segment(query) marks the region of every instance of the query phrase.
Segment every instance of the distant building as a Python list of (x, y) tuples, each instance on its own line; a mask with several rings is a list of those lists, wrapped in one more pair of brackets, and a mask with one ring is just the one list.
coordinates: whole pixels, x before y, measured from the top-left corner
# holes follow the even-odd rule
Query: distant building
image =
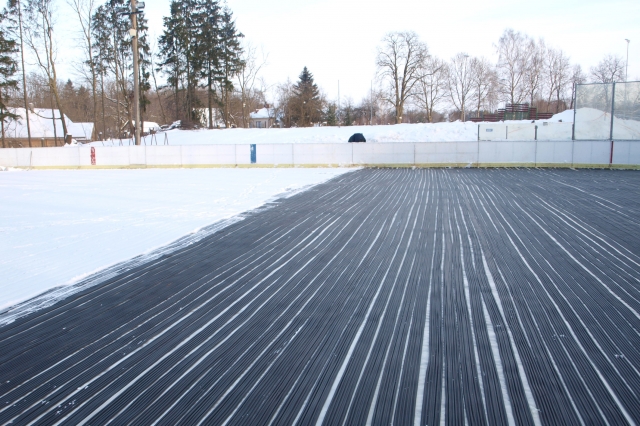
[(276, 123), (275, 111), (267, 103), (263, 108), (256, 110), (250, 114), (249, 128), (268, 128), (273, 127)]
[(496, 113), (488, 114), (482, 113), (477, 117), (468, 118), (471, 122), (494, 122), (512, 120), (528, 120), (549, 119), (555, 114), (551, 113), (546, 113), (538, 112), (536, 107), (532, 107), (527, 103), (523, 104), (506, 104), (505, 108), (498, 109)]
[[(143, 127), (142, 132), (143, 134), (147, 134), (151, 133), (152, 130), (158, 132), (156, 131), (160, 130), (160, 126), (158, 123), (154, 122), (147, 121), (143, 121)], [(127, 121), (127, 122), (123, 128), (128, 128), (129, 126), (129, 121)], [(135, 121), (134, 119), (133, 124), (135, 127)]]
[[(67, 129), (68, 134), (77, 141), (83, 143), (93, 141), (95, 129), (94, 123), (73, 123), (66, 115), (62, 118), (58, 109), (35, 108), (29, 111), (29, 119), (31, 138), (31, 145), (29, 145), (28, 132), (26, 121), (25, 108), (12, 108), (11, 112), (18, 115), (19, 119), (13, 120), (5, 119), (3, 129), (4, 147), (26, 147), (31, 146), (35, 147), (58, 146), (64, 145), (65, 141), (65, 135), (63, 130), (62, 121), (64, 119)], [(0, 146), (3, 146), (1, 141)]]

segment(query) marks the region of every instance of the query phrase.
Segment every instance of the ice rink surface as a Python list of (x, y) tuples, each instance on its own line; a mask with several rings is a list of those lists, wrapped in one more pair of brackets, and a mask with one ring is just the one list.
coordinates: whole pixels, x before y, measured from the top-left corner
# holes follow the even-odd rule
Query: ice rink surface
[(2, 282), (0, 293), (0, 310), (37, 295), (56, 286), (73, 284), (92, 273), (142, 254), (148, 254), (188, 234), (199, 239), (203, 233), (198, 230), (258, 207), (273, 199), (324, 181), (350, 169), (187, 169), (22, 171), (0, 172), (0, 275)]
[(193, 243), (126, 270), (52, 305), (0, 327), (0, 424), (81, 424), (352, 425), (636, 424), (640, 422), (640, 173), (634, 171), (502, 169), (366, 169), (338, 176), (257, 212)]

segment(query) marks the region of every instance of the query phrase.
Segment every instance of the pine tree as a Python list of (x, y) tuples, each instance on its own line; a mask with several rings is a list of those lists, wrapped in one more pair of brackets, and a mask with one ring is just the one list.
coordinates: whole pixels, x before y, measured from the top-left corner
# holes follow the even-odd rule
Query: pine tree
[[(220, 80), (222, 51), (220, 36), (222, 20), (220, 14), (220, 9), (217, 0), (191, 0), (177, 1), (171, 2), (171, 11), (170, 16), (164, 18), (164, 32), (159, 41), (160, 46), (161, 66), (165, 67), (165, 72), (168, 76), (168, 83), (173, 87), (176, 105), (176, 118), (191, 121), (199, 120), (197, 109), (200, 104), (197, 95), (197, 89), (202, 78), (206, 78), (209, 92), (209, 105), (212, 109), (212, 96), (215, 81)], [(184, 100), (179, 99), (180, 93), (184, 93)]]
[(201, 35), (202, 41), (200, 53), (202, 59), (201, 76), (204, 80), (203, 86), (207, 89), (207, 96), (208, 118), (209, 128), (213, 128), (213, 112), (214, 102), (221, 107), (219, 100), (216, 99), (215, 86), (216, 82), (220, 80), (222, 76), (220, 67), (221, 45), (221, 33), (220, 24), (222, 20), (220, 5), (217, 0), (201, 0), (201, 5), (205, 19)]
[(7, 110), (6, 100), (6, 89), (17, 87), (17, 82), (13, 77), (17, 71), (17, 63), (14, 54), (18, 51), (17, 46), (17, 42), (9, 37), (7, 29), (8, 18), (6, 10), (0, 16), (0, 117), (2, 128), (2, 144), (4, 149), (5, 145), (4, 123), (6, 119), (15, 119), (19, 117)]
[[(91, 28), (93, 39), (93, 49), (94, 57), (90, 59), (94, 62), (95, 71), (100, 81), (101, 108), (102, 116), (102, 131), (103, 137), (107, 137), (106, 109), (105, 100), (105, 88), (104, 81), (108, 73), (109, 66), (108, 62), (109, 52), (112, 51), (110, 34), (107, 28), (107, 21), (108, 19), (105, 6), (101, 5), (96, 10), (92, 18)], [(112, 138), (115, 135), (111, 134)]]
[[(117, 91), (115, 102), (116, 116), (117, 116), (115, 128), (116, 134), (120, 133), (123, 122), (120, 109), (121, 101), (124, 105), (130, 131), (133, 132), (133, 79), (132, 40), (128, 33), (131, 26), (130, 14), (130, 4), (128, 0), (108, 0), (105, 4), (97, 8), (92, 20), (93, 39), (95, 40), (95, 49), (98, 55), (95, 59), (98, 63), (98, 67), (101, 71), (113, 73)], [(140, 99), (141, 109), (143, 113), (149, 101), (146, 94), (150, 88), (148, 69), (150, 65), (149, 56), (148, 28), (145, 16), (142, 12), (137, 16), (138, 28), (138, 44), (140, 55)]]
[(318, 87), (314, 82), (313, 75), (305, 66), (299, 77), (299, 81), (293, 88), (293, 94), (291, 100), (291, 119), (300, 127), (306, 127), (315, 122), (319, 122), (322, 116), (322, 104)]
[(343, 125), (346, 126), (352, 126), (354, 122), (354, 118), (353, 109), (351, 105), (347, 104), (343, 110), (344, 112), (344, 120)]
[(221, 90), (222, 98), (223, 117), (227, 128), (230, 126), (230, 95), (234, 88), (232, 80), (240, 69), (243, 63), (241, 58), (242, 50), (239, 39), (245, 36), (237, 31), (231, 10), (225, 6), (221, 15), (220, 38), (220, 67), (221, 71), (219, 79), (219, 85)]
[(167, 76), (167, 82), (173, 89), (174, 94), (175, 120), (181, 119), (180, 94), (180, 87), (185, 71), (185, 65), (183, 60), (182, 31), (183, 33), (182, 9), (178, 1), (173, 1), (170, 6), (170, 15), (163, 18), (164, 24), (164, 31), (159, 40), (160, 52), (161, 61), (159, 65), (159, 70), (163, 70)]
[(337, 124), (337, 116), (336, 114), (337, 108), (335, 104), (331, 103), (327, 107), (325, 114), (325, 120), (328, 126), (336, 126)]

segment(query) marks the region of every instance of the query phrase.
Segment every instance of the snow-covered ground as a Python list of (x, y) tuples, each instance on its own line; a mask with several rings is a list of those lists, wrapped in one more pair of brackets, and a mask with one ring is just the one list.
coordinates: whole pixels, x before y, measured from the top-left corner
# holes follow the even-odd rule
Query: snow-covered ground
[[(158, 144), (163, 144), (166, 136), (170, 145), (235, 144), (315, 143), (347, 143), (350, 136), (356, 133), (363, 133), (368, 143), (385, 142), (437, 142), (476, 141), (478, 137), (478, 124), (470, 122), (442, 123), (363, 126), (294, 128), (248, 129), (239, 128), (224, 130), (182, 130), (176, 129), (156, 134)], [(563, 125), (544, 127), (544, 140), (571, 140), (571, 125), (566, 125), (573, 122), (574, 116), (573, 109), (558, 113), (548, 120), (538, 120), (534, 123), (530, 120), (511, 121), (487, 124), (498, 126), (531, 126), (531, 130), (526, 134), (534, 135), (533, 126), (542, 126), (546, 123), (561, 123)], [(578, 109), (576, 120), (579, 124), (576, 131), (580, 134), (580, 139), (600, 139), (609, 137), (611, 119), (609, 113), (589, 108)], [(635, 139), (640, 137), (640, 122), (631, 120), (623, 120), (616, 118), (614, 122), (620, 134), (615, 137), (619, 139)], [(93, 142), (94, 146), (111, 145), (118, 145), (120, 140), (103, 142)], [(144, 143), (152, 143), (150, 135)]]
[(259, 207), (280, 194), (287, 194), (324, 181), (354, 169), (176, 169), (69, 171), (0, 171), (0, 310), (35, 296), (54, 287), (72, 284), (94, 272), (144, 253), (149, 253), (190, 233), (197, 240), (211, 230), (195, 233), (199, 229), (235, 216), (242, 212)]

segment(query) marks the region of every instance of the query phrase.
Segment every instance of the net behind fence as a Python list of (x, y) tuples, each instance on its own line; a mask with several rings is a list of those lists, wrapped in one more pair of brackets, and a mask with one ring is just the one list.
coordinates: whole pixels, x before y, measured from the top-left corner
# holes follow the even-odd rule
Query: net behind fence
[[(605, 140), (611, 138), (621, 140), (640, 140), (640, 82), (628, 82), (626, 83), (601, 83), (577, 85), (576, 89), (574, 133), (576, 140)], [(612, 122), (612, 113), (614, 118)]]
[(613, 134), (613, 139), (631, 139), (635, 140), (640, 139), (640, 82), (631, 82), (627, 83), (617, 83), (615, 86), (614, 113)]

